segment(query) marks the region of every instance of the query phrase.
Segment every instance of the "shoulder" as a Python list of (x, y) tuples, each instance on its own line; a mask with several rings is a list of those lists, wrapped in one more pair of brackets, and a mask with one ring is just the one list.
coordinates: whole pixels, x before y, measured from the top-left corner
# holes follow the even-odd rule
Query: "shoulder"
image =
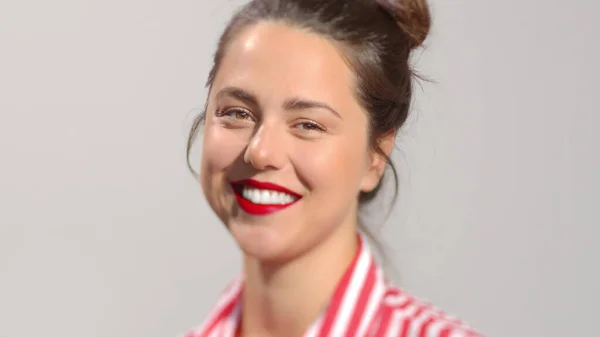
[(415, 297), (396, 287), (389, 287), (383, 297), (380, 310), (379, 321), (380, 321), (377, 336), (420, 337), (482, 337), (483, 335), (477, 332), (459, 319), (446, 314), (445, 312), (429, 303), (418, 299)]

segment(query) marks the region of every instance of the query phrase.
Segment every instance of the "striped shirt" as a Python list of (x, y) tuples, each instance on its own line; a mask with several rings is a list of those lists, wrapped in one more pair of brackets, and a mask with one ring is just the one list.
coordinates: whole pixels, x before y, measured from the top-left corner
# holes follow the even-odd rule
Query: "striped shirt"
[[(327, 307), (316, 321), (306, 331), (302, 337), (481, 337), (482, 335), (476, 332), (457, 319), (451, 317), (428, 303), (421, 301), (402, 290), (389, 284), (374, 259), (365, 241), (361, 236), (358, 252), (337, 286)], [(197, 329), (188, 333), (184, 337), (235, 337), (240, 321), (241, 298), (244, 279), (243, 275), (232, 282), (222, 294), (217, 304), (203, 324)]]

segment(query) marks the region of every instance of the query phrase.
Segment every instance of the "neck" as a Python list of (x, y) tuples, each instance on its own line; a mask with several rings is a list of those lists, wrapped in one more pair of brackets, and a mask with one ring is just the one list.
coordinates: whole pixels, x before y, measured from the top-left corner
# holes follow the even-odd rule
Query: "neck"
[(327, 305), (339, 281), (351, 263), (358, 248), (355, 230), (346, 230), (339, 228), (346, 233), (334, 233), (327, 239), (309, 252), (290, 261), (276, 264), (268, 264), (249, 257), (245, 257), (245, 263), (246, 281), (243, 296), (242, 319), (241, 326), (244, 337), (265, 336), (301, 336), (308, 327), (316, 320)]

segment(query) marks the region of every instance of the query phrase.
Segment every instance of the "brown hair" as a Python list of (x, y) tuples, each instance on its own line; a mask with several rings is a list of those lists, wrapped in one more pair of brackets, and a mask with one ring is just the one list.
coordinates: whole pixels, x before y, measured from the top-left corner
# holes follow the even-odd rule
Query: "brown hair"
[[(412, 81), (415, 74), (409, 62), (410, 52), (422, 44), (429, 32), (431, 21), (429, 7), (426, 0), (252, 0), (241, 8), (232, 18), (220, 39), (214, 58), (214, 64), (209, 74), (206, 85), (210, 90), (223, 57), (232, 39), (249, 26), (265, 21), (281, 22), (325, 37), (339, 47), (357, 78), (356, 97), (369, 116), (369, 131), (373, 149), (387, 161), (393, 173), (395, 181), (394, 201), (398, 194), (398, 176), (392, 161), (381, 149), (378, 144), (380, 137), (401, 128), (407, 119), (413, 92)], [(190, 151), (200, 126), (204, 120), (206, 110), (193, 123), (187, 144), (188, 164), (190, 170), (194, 172), (189, 160)], [(379, 184), (372, 192), (359, 194), (360, 205), (364, 205), (373, 199), (381, 188), (382, 179)]]

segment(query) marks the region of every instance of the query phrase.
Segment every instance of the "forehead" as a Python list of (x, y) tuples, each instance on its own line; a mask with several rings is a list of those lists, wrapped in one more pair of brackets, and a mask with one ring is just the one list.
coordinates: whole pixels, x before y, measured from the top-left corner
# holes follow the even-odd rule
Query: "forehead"
[(324, 38), (312, 33), (280, 23), (270, 22), (263, 22), (252, 26), (243, 31), (231, 41), (220, 66), (213, 88), (228, 86), (236, 86), (252, 90), (262, 99), (274, 99), (281, 96), (302, 96), (307, 98), (329, 100), (332, 104), (353, 98), (354, 78), (353, 73), (334, 44)]

